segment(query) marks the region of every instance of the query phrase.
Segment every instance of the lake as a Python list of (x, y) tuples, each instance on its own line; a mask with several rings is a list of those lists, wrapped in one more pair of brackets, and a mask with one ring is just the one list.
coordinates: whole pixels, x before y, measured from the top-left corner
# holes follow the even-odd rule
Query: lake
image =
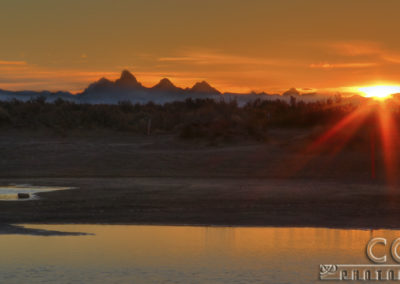
[[(348, 230), (317, 228), (269, 228), (247, 227), (201, 227), (179, 226), (105, 225), (27, 225), (24, 233), (0, 234), (0, 283), (319, 283), (319, 264), (354, 263), (370, 263), (365, 254), (365, 246), (372, 236), (386, 237), (389, 241), (400, 236), (400, 231), (388, 230)], [(86, 233), (91, 235), (69, 235), (64, 232)], [(52, 235), (51, 231), (61, 231), (66, 235)], [(43, 236), (45, 231), (50, 231), (49, 236)]]

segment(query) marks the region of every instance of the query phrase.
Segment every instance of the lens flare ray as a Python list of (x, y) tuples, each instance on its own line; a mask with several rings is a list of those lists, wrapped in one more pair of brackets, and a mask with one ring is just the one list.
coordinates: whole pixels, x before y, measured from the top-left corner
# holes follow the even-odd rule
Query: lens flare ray
[(313, 159), (318, 157), (327, 152), (330, 154), (331, 159), (344, 150), (351, 140), (355, 138), (363, 130), (367, 140), (369, 140), (371, 161), (370, 170), (372, 179), (376, 178), (378, 165), (376, 161), (379, 157), (379, 153), (382, 153), (384, 176), (388, 185), (393, 188), (396, 184), (398, 159), (397, 158), (397, 150), (399, 143), (400, 135), (391, 105), (392, 101), (386, 101), (370, 102), (357, 108), (319, 136), (299, 153), (302, 158), (288, 171), (288, 177), (295, 175), (308, 165)]

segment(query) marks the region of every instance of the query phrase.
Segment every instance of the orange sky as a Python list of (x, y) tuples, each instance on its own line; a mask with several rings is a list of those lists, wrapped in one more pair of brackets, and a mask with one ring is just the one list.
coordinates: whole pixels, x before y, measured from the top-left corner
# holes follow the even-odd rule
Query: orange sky
[(368, 85), (378, 83), (400, 84), (400, 38), (397, 34), (400, 1), (394, 0), (251, 0), (247, 1), (237, 0), (112, 0), (34, 0), (2, 0), (0, 12), (0, 88), (7, 89), (62, 90), (77, 91), (82, 89), (90, 82), (104, 76), (112, 79), (117, 77), (122, 69), (127, 68), (147, 86), (153, 85), (162, 77), (169, 77), (175, 84), (186, 87), (199, 80), (206, 80), (222, 91), (256, 91), (279, 92), (292, 87), (324, 91), (341, 90), (345, 87)]

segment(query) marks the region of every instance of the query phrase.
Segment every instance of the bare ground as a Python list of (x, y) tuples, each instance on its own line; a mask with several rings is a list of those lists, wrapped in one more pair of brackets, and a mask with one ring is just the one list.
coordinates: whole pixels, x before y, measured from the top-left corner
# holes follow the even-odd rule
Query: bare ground
[(202, 141), (183, 142), (169, 135), (139, 137), (114, 133), (103, 133), (77, 134), (66, 137), (60, 137), (45, 133), (7, 131), (0, 134), (0, 185), (11, 183), (29, 183), (35, 185), (73, 186), (78, 189), (40, 194), (41, 199), (23, 202), (0, 201), (0, 223), (115, 223), (270, 226), (309, 226), (375, 228), (400, 228), (400, 195), (396, 186), (389, 186), (385, 183), (382, 159), (378, 153), (376, 160), (377, 176), (374, 180), (371, 176), (371, 158), (367, 147), (347, 149), (334, 156), (326, 153), (318, 155), (306, 154), (302, 151), (309, 143), (309, 132), (302, 130), (277, 130), (270, 133), (271, 138), (265, 142), (250, 142), (246, 141), (217, 145)]

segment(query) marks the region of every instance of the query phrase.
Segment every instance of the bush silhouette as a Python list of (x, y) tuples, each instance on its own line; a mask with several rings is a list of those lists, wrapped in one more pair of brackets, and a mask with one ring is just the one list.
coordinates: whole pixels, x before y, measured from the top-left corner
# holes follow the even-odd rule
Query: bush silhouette
[(134, 134), (165, 133), (174, 133), (185, 139), (225, 139), (242, 138), (260, 140), (266, 139), (268, 129), (275, 128), (304, 128), (332, 124), (357, 108), (338, 99), (325, 102), (313, 102), (307, 103), (300, 101), (292, 100), (288, 103), (280, 100), (270, 101), (256, 100), (239, 107), (236, 101), (225, 102), (208, 99), (191, 99), (181, 102), (172, 102), (161, 105), (150, 103), (142, 105), (128, 102), (121, 102), (116, 105), (94, 104), (78, 104), (58, 99), (52, 103), (48, 102), (43, 98), (39, 98), (25, 102), (15, 100), (0, 102), (0, 127), (31, 129), (45, 128), (66, 133), (70, 130), (90, 130), (103, 129), (126, 132)]

